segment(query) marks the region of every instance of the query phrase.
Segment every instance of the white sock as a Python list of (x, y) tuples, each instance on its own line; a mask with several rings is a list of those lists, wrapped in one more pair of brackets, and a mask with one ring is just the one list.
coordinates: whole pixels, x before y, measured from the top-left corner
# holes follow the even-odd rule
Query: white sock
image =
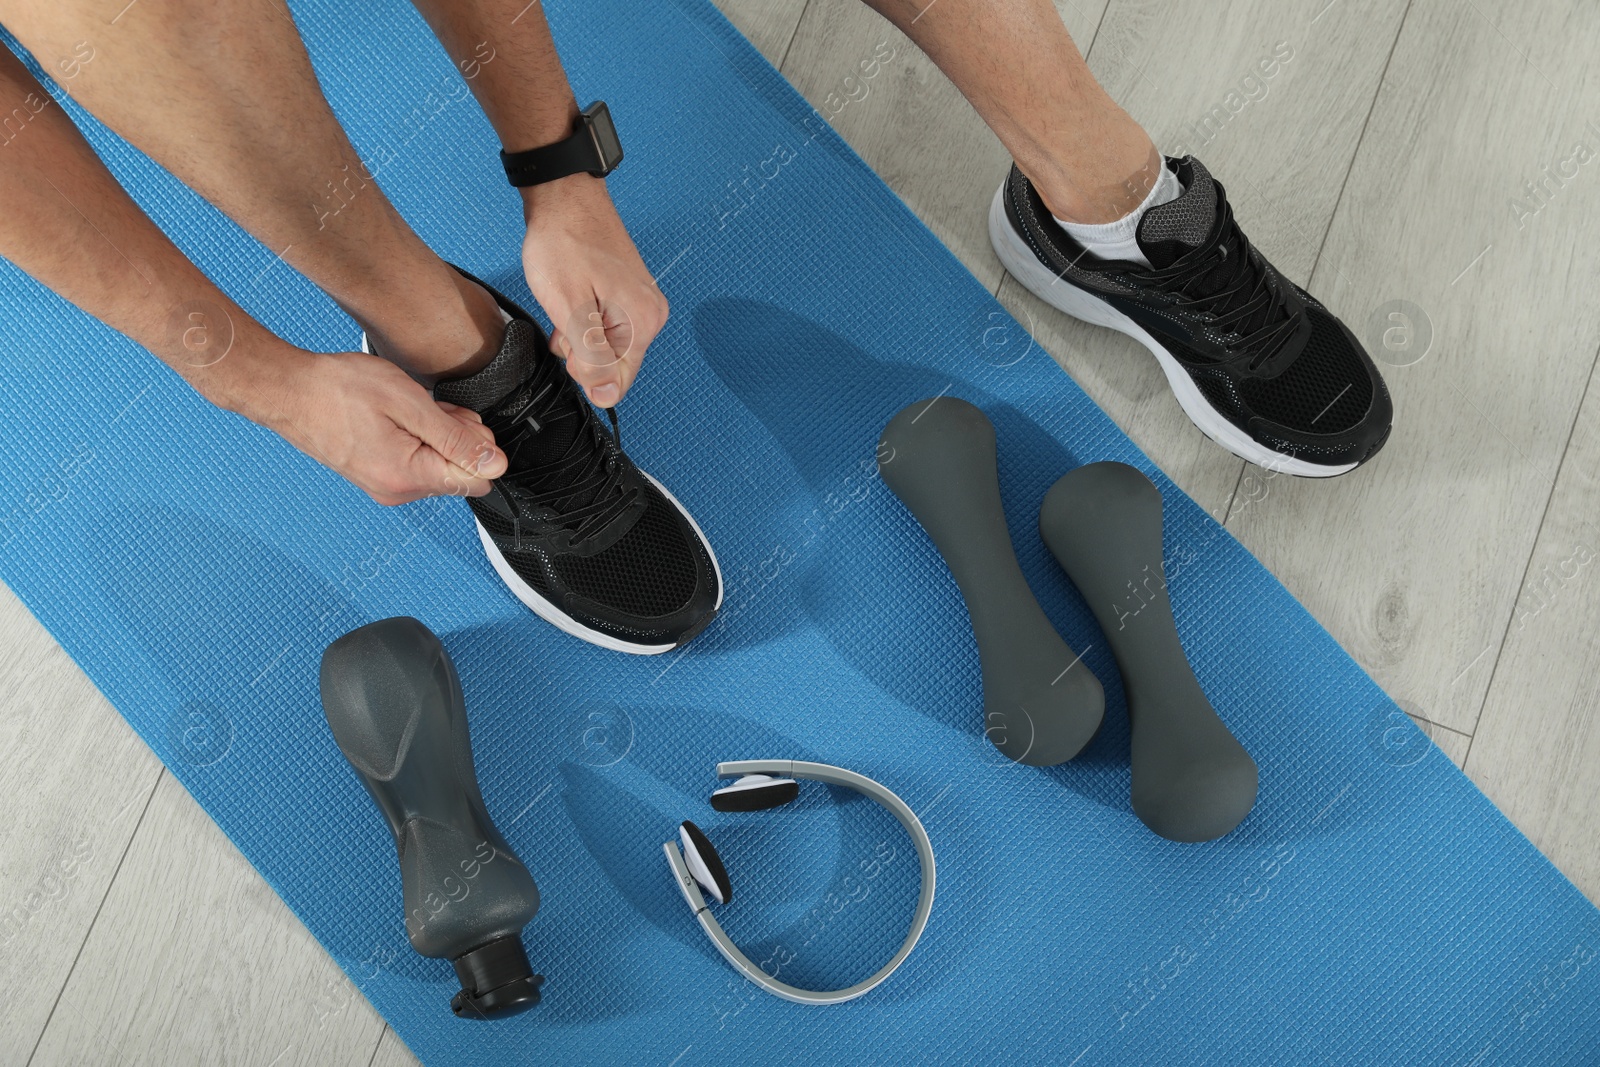
[(1081, 224), (1054, 218), (1057, 223), (1092, 255), (1103, 260), (1135, 262), (1148, 269), (1151, 265), (1137, 244), (1136, 233), (1139, 223), (1146, 209), (1175, 200), (1184, 190), (1175, 173), (1163, 163), (1160, 176), (1140, 205), (1123, 218), (1104, 224)]

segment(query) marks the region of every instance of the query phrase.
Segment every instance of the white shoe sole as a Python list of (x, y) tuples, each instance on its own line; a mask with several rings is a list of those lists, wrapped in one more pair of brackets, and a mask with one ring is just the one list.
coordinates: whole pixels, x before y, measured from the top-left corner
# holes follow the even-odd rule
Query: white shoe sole
[(1083, 321), (1117, 330), (1142, 344), (1156, 357), (1183, 411), (1208, 438), (1240, 458), (1267, 469), (1303, 477), (1333, 477), (1354, 469), (1359, 464), (1323, 465), (1287, 456), (1258, 443), (1212, 408), (1181, 364), (1155, 339), (1137, 323), (1106, 302), (1057, 276), (1039, 261), (1025, 241), (1016, 233), (1005, 214), (1004, 184), (996, 192), (989, 211), (989, 230), (993, 248), (1006, 270), (1036, 296), (1057, 309)]
[[(498, 575), (519, 601), (541, 618), (567, 634), (592, 644), (615, 651), (639, 655), (658, 655), (680, 647), (676, 644), (645, 644), (629, 642), (590, 628), (568, 615), (539, 593), (516, 573), (482, 524), (475, 519), (479, 537), (488, 559)], [(640, 474), (651, 482), (685, 517), (707, 551), (717, 580), (718, 594), (712, 612), (720, 610), (725, 590), (719, 564), (710, 544), (693, 517), (660, 482), (640, 469)]]

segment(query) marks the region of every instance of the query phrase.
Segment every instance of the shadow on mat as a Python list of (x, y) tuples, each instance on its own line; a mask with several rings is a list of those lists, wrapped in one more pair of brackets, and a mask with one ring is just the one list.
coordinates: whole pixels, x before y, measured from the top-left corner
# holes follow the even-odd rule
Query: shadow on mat
[[(716, 814), (708, 803), (718, 760), (753, 758), (829, 759), (774, 730), (730, 712), (694, 707), (609, 704), (605, 737), (592, 744), (574, 743), (559, 696), (587, 689), (584, 679), (549, 674), (515, 661), (525, 643), (522, 628), (490, 625), (444, 636), (469, 694), (480, 779), (489, 784), (514, 779), (539, 797), (541, 781), (551, 785), (551, 796), (500, 827), (545, 890), (544, 907), (524, 933), (530, 957), (548, 978), (539, 1016), (549, 1022), (576, 1024), (670, 1006), (725, 1015), (736, 1010), (754, 989), (727, 968), (695, 922), (671, 878), (661, 847), (687, 818), (711, 835), (735, 880), (735, 902), (718, 910), (719, 920), (758, 963), (780, 946), (805, 945), (783, 972), (786, 979), (800, 985), (843, 986), (870, 974), (897, 946), (916, 894), (915, 857), (902, 828), (881, 808), (851, 791), (806, 784), (797, 802), (764, 813)], [(707, 961), (729, 983), (664, 983), (636, 962), (652, 957), (651, 941), (658, 932)], [(874, 879), (875, 902), (829, 913), (825, 924), (804, 915), (863, 888), (843, 889), (847, 877), (863, 878), (863, 865), (893, 874)], [(941, 940), (940, 954), (960, 953), (960, 939)]]
[[(802, 803), (756, 816), (717, 816), (706, 803), (720, 758), (826, 758), (757, 723), (729, 713), (682, 707), (629, 707), (626, 750), (572, 744), (573, 694), (623, 689), (578, 661), (536, 655), (547, 625), (521, 621), (439, 634), (461, 673), (479, 778), (498, 826), (544, 889), (543, 907), (523, 933), (531, 959), (548, 978), (545, 1002), (527, 1023), (580, 1024), (675, 1003), (706, 1012), (736, 1010), (747, 987), (716, 955), (676, 891), (660, 849), (682, 819), (694, 819), (713, 833), (739, 880), (746, 906), (722, 918), (753, 954), (799, 940), (797, 913), (823, 903), (881, 840), (890, 839), (901, 857), (912, 856), (902, 830), (874, 805), (850, 792), (807, 787)], [(371, 620), (310, 568), (246, 531), (167, 506), (134, 503), (87, 539), (117, 636), (137, 646), (171, 696), (152, 705), (178, 707), (188, 740), (174, 743), (162, 713), (133, 722), (224, 831), (234, 837), (369, 996), (384, 1005), (447, 999), (455, 980), (448, 962), (417, 956), (404, 938), (398, 865), (387, 828), (332, 740), (321, 714), (316, 670), (328, 641)], [(796, 983), (848, 984), (892, 953), (899, 923), (853, 907), (788, 972)], [(732, 984), (666, 983), (640, 964), (656, 931), (691, 949)], [(508, 802), (507, 797), (537, 796), (543, 784), (554, 786), (543, 807)], [(195, 707), (213, 709), (225, 719), (191, 722)]]
[(1037, 508), (1051, 484), (1082, 461), (1023, 412), (965, 381), (927, 368), (878, 360), (846, 338), (772, 304), (732, 298), (707, 301), (691, 310), (697, 342), (708, 365), (776, 440), (829, 520), (797, 567), (796, 593), (800, 609), (852, 666), (888, 695), (971, 738), (981, 759), (1005, 762), (982, 735), (982, 682), (968, 617), (955, 582), (924, 531), (876, 475), (876, 445), (884, 425), (910, 402), (942, 395), (957, 395), (981, 408), (995, 425), (1002, 499), (1020, 564), (1042, 607), (1068, 644), (1080, 651), (1107, 691), (1107, 717), (1098, 737), (1076, 761), (1042, 772), (1111, 810), (1128, 811), (1128, 734), (1120, 677), (1092, 614), (1044, 546), (1037, 530)]
[[(726, 905), (714, 905), (715, 915), (736, 943), (762, 968), (801, 988), (841, 988), (870, 976), (899, 946), (917, 895), (918, 869), (914, 849), (903, 828), (882, 808), (852, 791), (805, 783), (796, 802), (766, 812), (724, 815), (712, 811), (706, 797), (719, 782), (709, 768), (688, 786), (695, 791), (683, 798), (649, 766), (592, 768), (564, 765), (566, 809), (596, 864), (638, 917), (708, 961), (719, 979), (687, 998), (719, 1016), (734, 1014), (748, 1001), (763, 996), (727, 967), (700, 929), (673, 883), (662, 854), (662, 842), (676, 839), (678, 822), (692, 820), (711, 837), (729, 872), (735, 895)], [(622, 967), (636, 954), (637, 934), (617, 916), (616, 929), (607, 929), (595, 951), (600, 970)], [(918, 960), (937, 975), (952, 973), (967, 941), (956, 935), (927, 940)], [(988, 908), (981, 895), (958, 890), (941, 896), (945, 908), (965, 902), (962, 928), (970, 930)], [(726, 724), (728, 718), (684, 709), (651, 709), (665, 718)], [(955, 851), (971, 844), (942, 837), (940, 843), (950, 871), (958, 868)], [(798, 758), (820, 759), (822, 754), (798, 751), (791, 741), (783, 747)], [(906, 989), (902, 995), (913, 999), (925, 992)], [(682, 785), (683, 774), (673, 773), (672, 787)], [(886, 989), (884, 999), (901, 999)]]
[[(84, 540), (119, 632), (140, 650), (167, 690), (172, 711), (166, 721), (129, 719), (217, 824), (238, 843), (288, 903), (353, 972), (358, 983), (382, 973), (414, 982), (435, 983), (454, 978), (447, 961), (424, 959), (410, 951), (404, 936), (399, 870), (391, 837), (378, 812), (339, 752), (322, 714), (317, 680), (322, 652), (338, 636), (370, 621), (335, 586), (250, 531), (162, 504), (130, 502)], [(385, 961), (367, 968), (352, 966), (364, 960)]]

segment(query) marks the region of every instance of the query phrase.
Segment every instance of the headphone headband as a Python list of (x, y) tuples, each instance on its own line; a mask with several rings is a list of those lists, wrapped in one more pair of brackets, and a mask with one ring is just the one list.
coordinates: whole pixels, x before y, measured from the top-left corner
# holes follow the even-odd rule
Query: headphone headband
[(935, 861), (930, 840), (918, 817), (896, 794), (870, 778), (837, 766), (804, 761), (786, 760), (744, 760), (718, 763), (717, 775), (724, 778), (750, 774), (772, 774), (809, 779), (852, 789), (878, 802), (895, 816), (912, 839), (919, 859), (921, 878), (919, 897), (906, 939), (889, 962), (868, 978), (846, 988), (833, 991), (806, 990), (785, 983), (768, 974), (737, 948), (711, 913), (676, 841), (665, 842), (663, 848), (680, 890), (710, 939), (727, 962), (757, 985), (782, 998), (801, 1004), (838, 1004), (863, 995), (886, 980), (908, 956), (922, 934), (932, 910), (936, 882)]

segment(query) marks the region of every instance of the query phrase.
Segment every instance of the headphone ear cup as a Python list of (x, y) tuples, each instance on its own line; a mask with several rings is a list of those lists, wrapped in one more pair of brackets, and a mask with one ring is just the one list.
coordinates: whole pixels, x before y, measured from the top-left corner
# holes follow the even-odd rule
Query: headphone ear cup
[(790, 802), (798, 796), (799, 786), (794, 779), (778, 778), (762, 774), (744, 775), (730, 785), (717, 789), (711, 794), (710, 802), (713, 809), (720, 812), (749, 812), (774, 808)]
[(694, 878), (720, 905), (731, 901), (733, 891), (730, 878), (717, 852), (707, 836), (693, 822), (685, 821), (680, 824), (680, 838), (687, 867)]

